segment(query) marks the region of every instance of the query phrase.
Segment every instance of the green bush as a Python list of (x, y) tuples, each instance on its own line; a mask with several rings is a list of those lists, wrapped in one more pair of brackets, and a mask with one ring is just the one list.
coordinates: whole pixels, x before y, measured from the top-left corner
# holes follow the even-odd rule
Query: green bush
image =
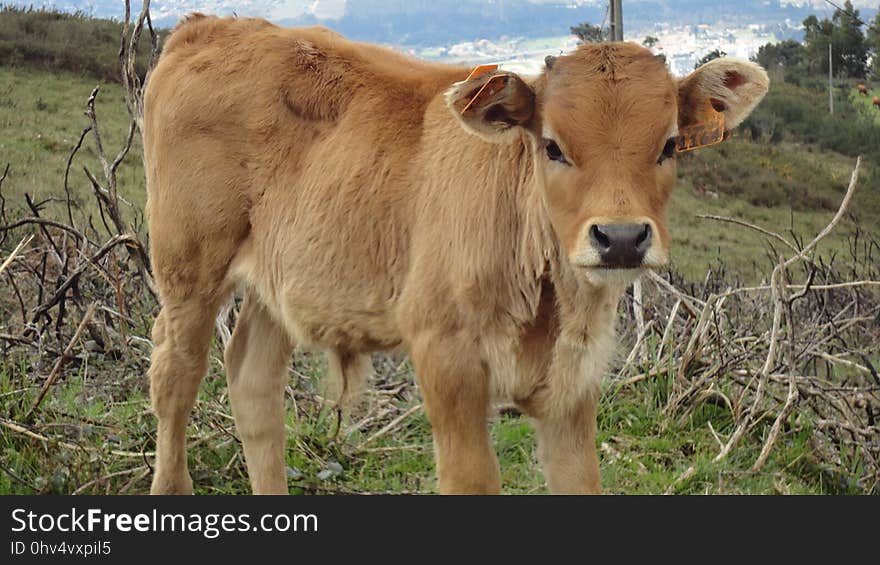
[[(745, 129), (728, 143), (683, 155), (680, 162), (683, 177), (691, 183), (698, 194), (715, 193), (732, 197), (762, 208), (788, 207), (796, 211), (836, 211), (849, 171), (836, 171), (811, 151), (811, 146), (773, 141), (773, 133), (762, 142), (750, 142), (750, 129)], [(880, 210), (880, 203), (869, 189), (857, 194), (858, 205), (854, 208), (870, 217)], [(862, 184), (866, 187), (872, 186), (874, 166), (867, 162), (863, 169)]]
[(776, 72), (772, 74), (771, 88), (764, 100), (742, 125), (753, 140), (777, 143), (783, 140), (813, 144), (852, 157), (862, 155), (876, 163), (880, 161), (880, 130), (872, 115), (866, 114), (866, 109), (853, 104), (848, 93), (852, 85), (844, 84), (835, 93), (835, 114), (828, 114), (827, 81), (823, 85), (821, 79), (804, 75), (798, 77), (797, 83), (790, 82), (787, 74)]
[[(3, 5), (0, 9), (0, 65), (11, 66), (24, 66), (56, 71), (61, 70), (92, 77), (103, 81), (120, 82), (118, 55), (123, 24), (113, 20), (91, 18), (81, 13), (68, 14), (46, 9), (25, 8)], [(149, 53), (149, 41), (142, 40), (139, 49), (138, 73), (144, 74)]]

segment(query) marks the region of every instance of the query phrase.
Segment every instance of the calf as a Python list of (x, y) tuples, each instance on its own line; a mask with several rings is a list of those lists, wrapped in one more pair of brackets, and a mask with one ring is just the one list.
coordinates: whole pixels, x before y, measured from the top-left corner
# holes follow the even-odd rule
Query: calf
[(214, 317), (236, 289), (245, 297), (225, 358), (229, 396), (255, 493), (286, 493), (283, 394), (291, 354), (297, 344), (327, 351), (330, 373), (343, 382), (343, 396), (351, 396), (371, 370), (370, 353), (398, 348), (411, 356), (434, 438), (439, 490), (444, 493), (492, 493), (500, 491), (500, 475), (487, 424), (493, 401), (511, 401), (535, 421), (538, 454), (552, 493), (594, 493), (601, 489), (595, 443), (598, 384), (615, 345), (615, 307), (628, 284), (646, 270), (666, 264), (670, 239), (664, 214), (676, 177), (675, 152), (719, 141), (753, 109), (768, 89), (766, 72), (749, 62), (719, 58), (679, 81), (646, 49), (627, 43), (588, 44), (548, 62), (542, 74), (531, 79), (495, 70), (469, 76), (469, 69), (418, 61), (380, 47), (351, 42), (324, 28), (285, 29), (257, 19), (224, 19), (195, 15), (182, 22), (169, 38), (145, 91), (144, 140), (152, 259), (162, 304), (153, 329), (150, 389), (158, 426), (153, 493), (189, 493), (193, 485), (186, 466), (185, 428), (206, 368)]

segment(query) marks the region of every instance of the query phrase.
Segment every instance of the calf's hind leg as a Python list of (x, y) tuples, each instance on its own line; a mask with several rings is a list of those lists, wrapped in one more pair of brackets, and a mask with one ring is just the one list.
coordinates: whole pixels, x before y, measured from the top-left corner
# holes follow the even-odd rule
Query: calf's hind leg
[(165, 301), (153, 327), (153, 337), (154, 345), (149, 372), (151, 401), (158, 421), (155, 470), (151, 490), (152, 494), (192, 494), (192, 482), (187, 468), (186, 447), (186, 428), (200, 384), (207, 370), (207, 360), (214, 320), (218, 307), (217, 301), (193, 297), (183, 301)]
[(186, 467), (185, 431), (200, 383), (207, 370), (208, 354), (216, 313), (231, 289), (227, 276), (231, 262), (239, 251), (249, 231), (249, 208), (242, 188), (249, 185), (239, 159), (232, 159), (229, 146), (213, 138), (209, 131), (186, 133), (172, 121), (161, 123), (161, 112), (152, 112), (158, 100), (152, 100), (145, 112), (144, 150), (147, 193), (146, 213), (149, 220), (150, 251), (155, 279), (160, 292), (162, 309), (154, 325), (154, 348), (149, 372), (151, 396), (158, 421), (156, 468), (151, 491), (155, 493), (190, 493), (193, 485)]
[(287, 375), (286, 370), (295, 344), (283, 327), (274, 320), (260, 301), (250, 294), (244, 300), (231, 340), (225, 350), (225, 365), (233, 414), (243, 445), (248, 472), (254, 494), (286, 494), (284, 402), (284, 390)]

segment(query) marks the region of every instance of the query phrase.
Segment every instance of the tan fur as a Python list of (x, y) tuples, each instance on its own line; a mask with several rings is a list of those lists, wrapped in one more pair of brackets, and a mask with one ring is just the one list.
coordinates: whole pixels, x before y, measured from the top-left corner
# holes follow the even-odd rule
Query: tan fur
[[(618, 298), (639, 271), (607, 273), (584, 262), (585, 230), (598, 218), (644, 218), (657, 228), (655, 267), (666, 258), (665, 205), (676, 176), (674, 162), (657, 166), (657, 158), (677, 118), (677, 83), (647, 50), (628, 44), (585, 46), (557, 60), (551, 71), (529, 80), (511, 74), (504, 87), (461, 113), (471, 96), (491, 75), (464, 82), (470, 69), (420, 62), (379, 47), (350, 42), (322, 28), (283, 29), (259, 20), (194, 16), (177, 26), (147, 86), (144, 137), (152, 257), (163, 306), (154, 328), (155, 347), (150, 372), (152, 399), (159, 423), (153, 492), (191, 492), (185, 454), (185, 427), (206, 363), (213, 316), (235, 288), (247, 294), (241, 316), (225, 355), (231, 398), (254, 492), (284, 492), (283, 372), (295, 343), (329, 351), (331, 371), (344, 380), (344, 394), (352, 393), (370, 370), (369, 353), (399, 347), (411, 355), (433, 431), (440, 492), (499, 492), (500, 474), (486, 425), (492, 401), (511, 400), (536, 421), (541, 462), (553, 492), (598, 492), (599, 480), (595, 443), (596, 402), (601, 375), (614, 347), (614, 320)], [(541, 136), (547, 124), (572, 162), (571, 167), (547, 160)], [(727, 96), (733, 112), (756, 97), (712, 91), (712, 96)]]

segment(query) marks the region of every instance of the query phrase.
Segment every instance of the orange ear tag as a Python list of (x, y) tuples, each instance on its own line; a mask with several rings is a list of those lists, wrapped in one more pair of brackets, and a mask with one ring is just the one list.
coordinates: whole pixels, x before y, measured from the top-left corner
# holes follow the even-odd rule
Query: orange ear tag
[(483, 99), (489, 98), (502, 90), (507, 84), (508, 78), (508, 74), (498, 74), (489, 79), (470, 100), (460, 113), (463, 115), (474, 105), (478, 105)]
[(485, 64), (475, 67), (473, 70), (465, 80), (469, 80), (483, 75), (494, 71), (498, 69), (498, 64)]
[(679, 132), (676, 148), (677, 152), (681, 153), (690, 151), (719, 144), (727, 139), (729, 135), (729, 131), (725, 130), (725, 115), (713, 109), (710, 110), (710, 118), (706, 121), (682, 128)]

